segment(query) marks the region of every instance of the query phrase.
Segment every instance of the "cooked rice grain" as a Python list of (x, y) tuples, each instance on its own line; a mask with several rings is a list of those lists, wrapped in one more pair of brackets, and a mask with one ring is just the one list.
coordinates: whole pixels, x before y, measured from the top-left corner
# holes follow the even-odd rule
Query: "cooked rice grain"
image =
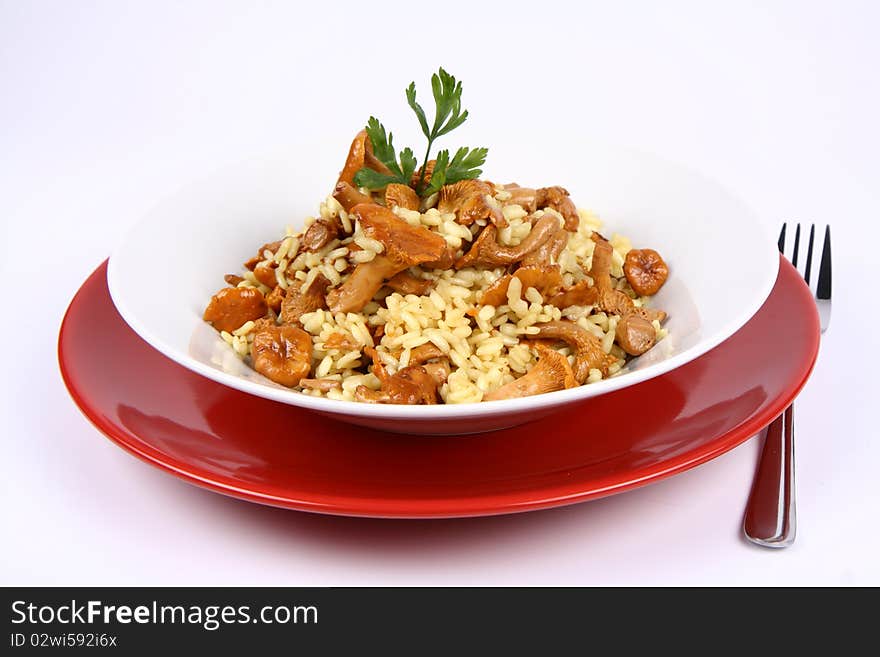
[[(505, 303), (498, 307), (477, 305), (488, 287), (506, 273), (504, 268), (482, 269), (470, 267), (459, 270), (411, 271), (434, 284), (424, 296), (392, 292), (385, 288), (358, 313), (332, 313), (321, 309), (301, 315), (301, 325), (313, 338), (313, 377), (338, 379), (342, 387), (328, 391), (306, 390), (303, 394), (352, 401), (359, 385), (375, 391), (382, 386), (374, 373), (358, 371), (364, 367), (363, 349), (376, 348), (376, 357), (391, 376), (411, 362), (413, 350), (428, 343), (438, 348), (455, 368), (438, 391), (444, 403), (477, 403), (486, 394), (528, 372), (537, 360), (534, 351), (519, 339), (539, 334), (538, 323), (568, 318), (600, 339), (603, 350), (618, 359), (608, 368), (609, 377), (621, 372), (626, 356), (613, 340), (618, 317), (593, 312), (592, 306), (559, 309), (546, 303), (540, 291), (533, 287), (524, 288), (518, 277), (511, 278)], [(289, 227), (275, 253), (262, 252), (266, 265), (275, 267), (276, 282), (285, 290), (296, 280), (306, 289), (322, 274), (334, 285), (341, 284), (351, 267), (370, 261), (385, 250), (381, 242), (367, 237), (334, 198), (329, 197), (320, 205), (319, 214), (324, 220), (338, 217), (347, 238), (333, 240), (318, 252), (300, 252), (300, 238)], [(566, 286), (588, 278), (595, 243), (589, 236), (602, 225), (596, 213), (579, 208), (580, 225), (557, 260)], [(413, 226), (424, 226), (440, 234), (450, 246), (464, 250), (486, 222), (482, 220), (469, 228), (456, 223), (454, 215), (438, 212), (435, 198), (426, 200), (423, 212), (396, 207), (394, 213)], [(515, 204), (500, 205), (512, 196), (500, 188), (486, 202), (500, 208), (508, 226), (498, 230), (498, 242), (513, 247), (527, 237), (532, 227), (525, 209)], [(636, 296), (623, 276), (622, 264), (632, 246), (627, 237), (612, 235), (612, 271), (615, 287), (627, 293), (639, 307), (647, 300)], [(231, 333), (221, 332), (221, 337), (241, 359), (251, 352), (255, 322), (247, 322)], [(270, 290), (256, 279), (252, 271), (245, 271), (238, 287), (254, 287), (267, 294)], [(327, 348), (329, 338), (340, 333), (348, 346)], [(586, 383), (602, 380), (602, 371), (591, 369)], [(658, 341), (666, 336), (668, 331), (655, 321), (654, 326)], [(377, 343), (370, 328), (382, 326), (385, 331)], [(563, 220), (557, 211), (548, 208), (533, 215), (552, 214)], [(570, 348), (564, 347), (558, 350), (573, 361)], [(338, 334), (330, 344), (340, 345)], [(316, 220), (308, 216), (305, 227)]]

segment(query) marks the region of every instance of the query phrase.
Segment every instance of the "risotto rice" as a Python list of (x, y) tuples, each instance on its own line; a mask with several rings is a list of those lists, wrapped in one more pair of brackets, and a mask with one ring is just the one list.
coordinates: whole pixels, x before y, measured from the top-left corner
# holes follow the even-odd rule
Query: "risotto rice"
[[(610, 361), (606, 371), (590, 368), (586, 384), (617, 375), (629, 357), (614, 339), (619, 316), (600, 311), (594, 305), (559, 307), (549, 304), (536, 287), (523, 288), (519, 278), (512, 277), (504, 302), (497, 306), (479, 303), (489, 287), (507, 273), (506, 266), (451, 269), (413, 268), (412, 275), (430, 284), (430, 290), (422, 295), (400, 293), (384, 287), (358, 312), (333, 312), (323, 307), (300, 315), (301, 327), (312, 337), (311, 374), (327, 384), (320, 387), (296, 387), (305, 394), (352, 401), (359, 386), (378, 391), (383, 384), (371, 370), (366, 350), (371, 349), (389, 376), (408, 366), (414, 349), (430, 343), (450, 362), (450, 373), (437, 390), (444, 403), (480, 402), (486, 395), (530, 371), (537, 363), (535, 347), (527, 340), (540, 334), (537, 325), (562, 320), (572, 322), (596, 337)], [(276, 286), (287, 291), (296, 280), (306, 290), (321, 275), (333, 286), (339, 286), (353, 265), (370, 262), (384, 251), (383, 243), (367, 236), (332, 195), (320, 205), (318, 217), (326, 221), (339, 221), (346, 237), (333, 239), (316, 252), (299, 251), (301, 235), (289, 227), (275, 247), (262, 250), (260, 259), (242, 272), (237, 288), (254, 288), (268, 297), (274, 290), (253, 272), (271, 269)], [(598, 216), (589, 210), (578, 209), (579, 224), (554, 263), (561, 272), (563, 285), (570, 288), (581, 282), (592, 283), (589, 276), (595, 244), (593, 233), (602, 227)], [(460, 251), (474, 241), (486, 222), (476, 222), (469, 227), (457, 223), (455, 215), (431, 207), (422, 212), (395, 206), (393, 213), (411, 225), (423, 227), (442, 236), (450, 248)], [(530, 213), (518, 204), (510, 203), (511, 193), (496, 185), (492, 199), (500, 206), (508, 225), (497, 232), (497, 242), (503, 246), (518, 246), (529, 234), (535, 220), (546, 214), (554, 215), (562, 228), (564, 218), (550, 207)], [(611, 271), (613, 287), (631, 298), (635, 307), (646, 305), (648, 298), (636, 294), (624, 274), (623, 265), (632, 246), (628, 238), (613, 233), (609, 241), (612, 246)], [(233, 330), (219, 333), (239, 357), (252, 365), (254, 336), (259, 323), (249, 319)], [(575, 357), (569, 345), (557, 349), (573, 367)], [(663, 340), (667, 331), (654, 319), (655, 340)], [(270, 309), (267, 316), (274, 323), (280, 323), (280, 317)], [(317, 219), (309, 216), (304, 223), (304, 233)]]

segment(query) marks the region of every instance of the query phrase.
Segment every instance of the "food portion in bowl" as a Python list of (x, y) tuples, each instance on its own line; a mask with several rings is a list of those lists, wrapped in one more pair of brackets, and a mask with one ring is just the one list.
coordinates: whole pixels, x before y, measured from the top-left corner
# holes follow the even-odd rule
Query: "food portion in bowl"
[(666, 313), (647, 304), (667, 279), (669, 269), (658, 253), (650, 249), (633, 249), (627, 237), (604, 237), (597, 215), (577, 207), (563, 186), (525, 187), (479, 179), (487, 149), (460, 148), (451, 159), (447, 150), (428, 160), (432, 143), (467, 119), (460, 106), (461, 84), (441, 69), (431, 80), (437, 110), (433, 125), (429, 125), (411, 84), (406, 93), (429, 144), (421, 168), (409, 147), (396, 154), (392, 137), (374, 117), (354, 139), (334, 190), (298, 233), (289, 228), (279, 240), (263, 245), (209, 302), (203, 317), (245, 362), (272, 381), (306, 394), (350, 401), (399, 404), (463, 403), (515, 398), (579, 386), (619, 374), (628, 359), (642, 354), (664, 337)]

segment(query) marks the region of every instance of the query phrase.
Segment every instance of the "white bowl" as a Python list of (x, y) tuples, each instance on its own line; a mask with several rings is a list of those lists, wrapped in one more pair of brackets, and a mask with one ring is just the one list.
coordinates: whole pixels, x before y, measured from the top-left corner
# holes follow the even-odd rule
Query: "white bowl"
[(736, 332), (760, 307), (773, 287), (779, 265), (774, 242), (748, 207), (717, 183), (656, 157), (596, 143), (569, 139), (548, 157), (546, 144), (541, 148), (544, 158), (530, 158), (520, 140), (517, 149), (496, 148), (485, 175), (494, 180), (539, 186), (559, 183), (569, 189), (577, 206), (593, 209), (603, 219), (605, 235), (615, 232), (628, 236), (636, 247), (657, 249), (670, 266), (670, 278), (651, 304), (668, 312), (669, 336), (640, 358), (634, 359), (620, 376), (577, 388), (518, 399), (469, 404), (422, 406), (379, 405), (314, 398), (272, 383), (237, 360), (231, 350), (201, 318), (209, 298), (223, 286), (222, 275), (238, 271), (259, 245), (279, 238), (287, 224), (297, 226), (316, 209), (332, 187), (348, 144), (295, 144), (278, 153), (224, 169), (168, 198), (136, 224), (109, 260), (108, 281), (113, 301), (126, 322), (149, 344), (179, 364), (220, 383), (251, 394), (302, 407), (355, 424), (399, 432), (422, 434), (472, 433), (504, 428), (542, 417), (565, 406), (647, 380), (691, 361)]

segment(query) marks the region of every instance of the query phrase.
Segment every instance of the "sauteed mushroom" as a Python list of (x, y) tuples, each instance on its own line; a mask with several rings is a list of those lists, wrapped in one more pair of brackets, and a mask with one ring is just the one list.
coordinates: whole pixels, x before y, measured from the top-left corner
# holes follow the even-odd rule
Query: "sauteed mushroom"
[(563, 280), (558, 268), (550, 265), (528, 265), (518, 268), (514, 274), (503, 276), (487, 288), (480, 301), (481, 305), (499, 306), (507, 302), (507, 292), (513, 277), (521, 280), (523, 292), (529, 287), (535, 288), (545, 299), (552, 298), (562, 286)]
[(211, 324), (219, 331), (233, 332), (247, 322), (261, 318), (266, 314), (268, 308), (263, 294), (255, 288), (243, 287), (223, 288), (213, 296), (204, 312), (203, 319)]
[(274, 254), (281, 245), (282, 239), (274, 242), (263, 244), (258, 251), (256, 256), (255, 256), (244, 263), (244, 267), (252, 272), (257, 265), (265, 259), (265, 254), (268, 250), (269, 254)]
[(283, 324), (298, 324), (302, 315), (325, 307), (325, 291), (331, 282), (322, 274), (318, 274), (310, 284), (308, 288), (303, 291), (302, 287), (303, 283), (297, 280), (290, 284), (281, 305), (280, 317)]
[(315, 220), (308, 228), (303, 235), (300, 241), (301, 248), (305, 251), (314, 252), (319, 251), (332, 241), (338, 237), (342, 231), (342, 226), (339, 218), (325, 219), (323, 217)]
[(261, 283), (267, 287), (272, 287), (276, 285), (277, 281), (275, 271), (277, 264), (273, 261), (269, 263), (260, 262), (253, 270), (254, 277)]
[(536, 190), (536, 204), (538, 208), (550, 207), (560, 213), (565, 218), (565, 230), (573, 232), (577, 230), (579, 223), (579, 216), (576, 208), (567, 190), (559, 186), (540, 188)]
[(565, 228), (560, 228), (538, 247), (526, 255), (523, 259), (523, 265), (544, 264), (556, 264), (560, 255), (565, 248), (568, 242), (570, 234)]
[(615, 358), (605, 353), (598, 338), (573, 322), (562, 320), (535, 325), (539, 328), (538, 337), (560, 340), (569, 345), (575, 351), (574, 375), (579, 384), (583, 384), (589, 375), (589, 369), (597, 369), (607, 376), (609, 366), (615, 362)]
[(438, 234), (422, 227), (412, 226), (395, 215), (391, 210), (375, 204), (360, 204), (352, 208), (352, 217), (358, 220), (365, 235), (383, 244), (385, 251), (368, 262), (359, 264), (344, 283), (327, 294), (327, 307), (334, 312), (348, 312), (360, 310), (381, 287), (383, 282), (409, 267), (439, 258), (446, 249), (446, 241)]
[(468, 252), (455, 263), (457, 269), (470, 266), (491, 266), (508, 265), (521, 261), (527, 254), (541, 246), (559, 227), (558, 219), (550, 214), (545, 214), (534, 223), (529, 234), (516, 247), (506, 247), (498, 244), (495, 239), (496, 233), (496, 227), (490, 224), (484, 228)]
[(510, 198), (503, 205), (514, 204), (520, 205), (527, 213), (531, 214), (537, 210), (537, 191), (532, 188), (521, 187), (516, 184), (508, 184), (504, 186), (505, 191), (510, 192)]
[(280, 285), (276, 285), (265, 298), (267, 305), (272, 311), (276, 313), (280, 312), (281, 306), (286, 295), (286, 291)]
[(548, 304), (553, 305), (561, 309), (567, 308), (573, 306), (587, 306), (596, 304), (598, 297), (598, 288), (585, 279), (576, 283), (572, 286), (563, 290), (549, 299)]
[(384, 283), (394, 291), (403, 294), (413, 294), (420, 296), (425, 294), (434, 286), (434, 281), (427, 279), (419, 278), (406, 270), (396, 274)]
[(654, 345), (656, 338), (656, 333), (653, 323), (637, 314), (629, 314), (621, 317), (616, 326), (616, 334), (617, 342), (626, 353), (636, 356), (645, 352)]
[(308, 379), (304, 378), (299, 381), (299, 386), (310, 389), (325, 392), (332, 390), (341, 388), (341, 382), (334, 379), (325, 379), (321, 378), (317, 379)]
[(393, 183), (386, 186), (384, 196), (385, 203), (386, 207), (391, 208), (398, 206), (410, 210), (418, 210), (420, 206), (420, 201), (418, 196), (412, 188), (406, 185)]
[(373, 203), (372, 199), (368, 196), (360, 192), (349, 183), (341, 180), (336, 186), (334, 190), (333, 196), (340, 204), (346, 212), (350, 212), (353, 207), (361, 203)]
[(377, 392), (362, 385), (357, 387), (355, 393), (355, 398), (360, 401), (373, 403), (418, 404), (435, 404), (437, 400), (437, 382), (434, 378), (424, 367), (417, 365), (405, 367), (393, 375), (389, 375), (384, 367), (378, 360), (374, 348), (368, 348), (364, 350), (373, 360), (372, 372), (381, 381), (381, 388)]
[(479, 220), (490, 219), (495, 226), (504, 227), (507, 223), (498, 205), (489, 200), (494, 190), (488, 183), (478, 180), (470, 179), (443, 186), (440, 191), (437, 208), (441, 213), (455, 213), (457, 223), (468, 226)]
[(654, 249), (632, 249), (627, 253), (623, 268), (626, 277), (635, 292), (641, 296), (648, 296), (656, 294), (665, 282), (668, 276), (668, 267), (659, 254)]
[(236, 287), (237, 285), (245, 280), (244, 278), (238, 275), (234, 274), (228, 274), (224, 276), (225, 282), (232, 287)]
[(483, 401), (489, 401), (522, 397), (576, 387), (578, 384), (566, 357), (556, 351), (538, 343), (535, 348), (539, 356), (538, 363), (523, 376), (496, 389), (483, 397)]
[(294, 387), (309, 373), (311, 366), (312, 343), (310, 335), (301, 329), (291, 326), (276, 326), (263, 328), (255, 334), (253, 342), (253, 355), (254, 369), (276, 383), (289, 387)]
[(373, 148), (365, 129), (361, 130), (355, 137), (351, 144), (349, 152), (344, 167), (339, 176), (339, 181), (345, 182), (351, 185), (354, 185), (354, 175), (362, 168), (367, 167), (383, 173), (389, 174), (390, 172), (387, 167), (378, 160), (373, 154)]
[(432, 343), (429, 342), (412, 349), (409, 364), (412, 365), (421, 365), (431, 360), (444, 357), (444, 353), (442, 350)]

